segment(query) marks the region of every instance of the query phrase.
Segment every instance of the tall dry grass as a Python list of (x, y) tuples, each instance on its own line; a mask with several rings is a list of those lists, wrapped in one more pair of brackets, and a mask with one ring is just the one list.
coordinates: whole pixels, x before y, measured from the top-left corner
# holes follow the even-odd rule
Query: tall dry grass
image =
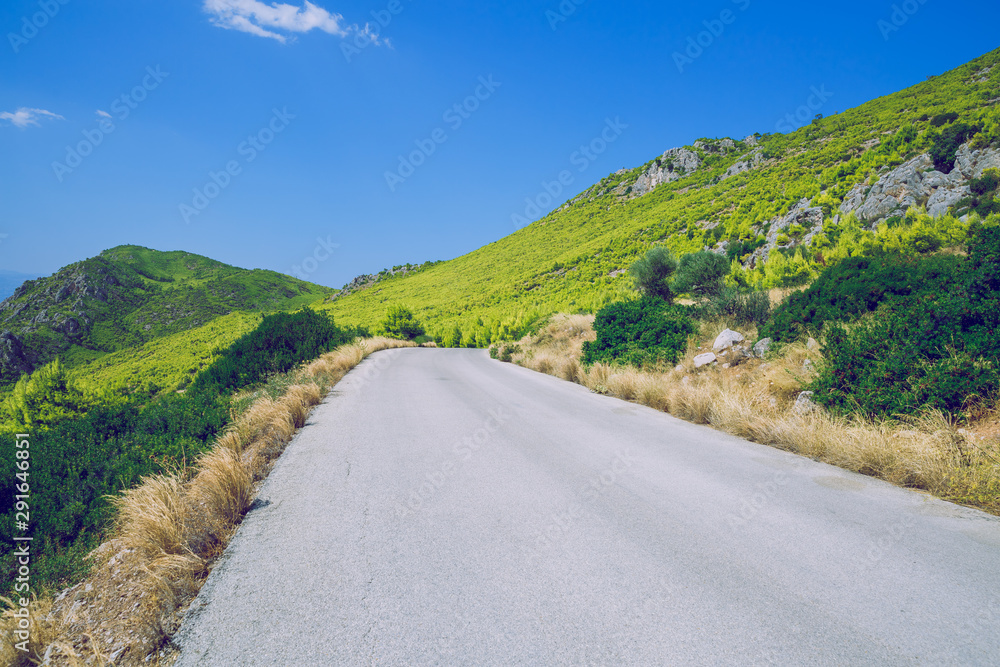
[[(10, 600), (0, 620), (0, 665), (40, 664), (47, 657), (47, 664), (130, 665), (158, 664), (157, 651), (179, 623), (178, 610), (197, 593), (214, 558), (219, 557), (252, 503), (256, 483), (264, 478), (312, 409), (343, 376), (373, 352), (414, 344), (378, 337), (344, 346), (290, 373), (273, 378), (266, 386), (235, 398), (234, 420), (212, 449), (187, 469), (146, 479), (112, 501), (116, 512), (114, 538), (90, 554), (95, 567), (86, 581), (62, 593), (56, 600), (42, 600), (32, 603), (31, 653), (16, 652), (10, 639), (17, 623)], [(99, 643), (113, 651), (108, 658)]]
[[(944, 413), (931, 411), (905, 421), (838, 418), (818, 409), (799, 414), (793, 408), (795, 399), (813, 377), (821, 358), (818, 346), (799, 343), (782, 347), (780, 354), (764, 361), (740, 359), (729, 369), (717, 365), (694, 372), (693, 356), (710, 350), (716, 335), (729, 326), (723, 321), (703, 324), (699, 335), (692, 337), (685, 356), (675, 368), (641, 369), (597, 364), (585, 369), (578, 362), (583, 340), (593, 340), (593, 331), (580, 331), (581, 316), (555, 318), (535, 336), (529, 336), (518, 343), (519, 353), (513, 356), (514, 363), (578, 383), (596, 392), (643, 404), (695, 423), (709, 425), (736, 436), (806, 456), (902, 486), (924, 490), (945, 499), (957, 501), (1000, 515), (1000, 438), (976, 436), (975, 429), (962, 429)], [(756, 331), (741, 328), (748, 340), (754, 340)]]

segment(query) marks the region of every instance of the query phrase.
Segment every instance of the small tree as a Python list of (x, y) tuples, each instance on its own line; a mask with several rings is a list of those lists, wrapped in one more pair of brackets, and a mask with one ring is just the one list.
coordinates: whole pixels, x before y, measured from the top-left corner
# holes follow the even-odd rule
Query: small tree
[(409, 309), (401, 305), (391, 305), (387, 310), (386, 315), (379, 324), (377, 330), (379, 334), (389, 337), (405, 340), (411, 340), (425, 334), (424, 328), (414, 317)]
[(669, 249), (662, 247), (656, 247), (649, 250), (644, 257), (633, 263), (629, 269), (629, 274), (633, 279), (636, 287), (644, 296), (660, 298), (671, 304), (674, 295), (668, 282), (677, 269), (678, 262)]
[(723, 289), (725, 285), (724, 280), (730, 269), (730, 263), (726, 257), (709, 251), (701, 251), (691, 254), (685, 255), (680, 259), (673, 285), (673, 290), (678, 293), (688, 293), (697, 298), (708, 298), (718, 295)]

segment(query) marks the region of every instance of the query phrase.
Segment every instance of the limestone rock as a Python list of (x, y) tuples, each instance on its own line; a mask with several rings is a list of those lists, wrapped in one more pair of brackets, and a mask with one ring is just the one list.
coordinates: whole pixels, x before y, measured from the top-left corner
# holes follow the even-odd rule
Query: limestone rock
[(815, 393), (811, 391), (804, 391), (799, 394), (792, 409), (793, 412), (797, 414), (807, 414), (819, 409), (818, 408), (817, 404), (813, 402), (812, 397)]
[(694, 359), (694, 365), (696, 369), (717, 362), (717, 356), (713, 353), (706, 353), (696, 356)]
[(734, 344), (742, 342), (745, 340), (744, 336), (737, 332), (727, 329), (719, 334), (714, 343), (713, 348), (714, 352), (718, 353), (731, 348)]
[(697, 153), (686, 148), (674, 148), (664, 152), (636, 181), (632, 187), (632, 192), (637, 196), (641, 196), (650, 192), (661, 184), (675, 181), (698, 170), (702, 164), (702, 159)]
[(770, 351), (773, 341), (771, 338), (765, 338), (760, 340), (754, 345), (753, 350), (754, 355), (759, 358), (764, 358), (766, 354)]

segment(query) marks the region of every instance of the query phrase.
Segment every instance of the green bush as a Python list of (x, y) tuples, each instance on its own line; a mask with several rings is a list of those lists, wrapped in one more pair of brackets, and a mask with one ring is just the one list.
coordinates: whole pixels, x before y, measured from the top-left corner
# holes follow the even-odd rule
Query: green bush
[(644, 257), (632, 264), (629, 269), (629, 273), (633, 280), (637, 289), (645, 296), (658, 298), (668, 302), (672, 302), (673, 296), (669, 281), (678, 268), (678, 262), (669, 249), (662, 247), (656, 247), (648, 250)]
[(699, 305), (696, 309), (698, 319), (712, 319), (723, 317), (735, 324), (743, 326), (753, 324), (759, 327), (768, 321), (771, 313), (769, 293), (757, 291), (748, 291), (737, 288), (726, 288), (703, 304)]
[(659, 298), (645, 297), (639, 300), (612, 303), (599, 310), (593, 326), (597, 336), (596, 341), (584, 343), (582, 362), (587, 365), (599, 362), (641, 366), (658, 363), (676, 363), (686, 348), (688, 337), (696, 331), (696, 327), (686, 308), (668, 304)]
[(978, 133), (979, 128), (963, 123), (957, 123), (947, 127), (934, 138), (930, 151), (930, 155), (937, 170), (947, 174), (953, 170), (958, 148), (971, 137)]
[(959, 114), (954, 112), (949, 112), (936, 115), (931, 119), (931, 125), (935, 127), (941, 127), (947, 124), (955, 121), (959, 118)]
[(770, 320), (761, 330), (760, 335), (782, 342), (791, 342), (807, 334), (819, 334), (826, 322), (841, 321), (851, 322), (864, 314), (873, 311), (886, 300), (928, 293), (940, 293), (950, 289), (960, 282), (963, 265), (961, 258), (950, 256), (937, 256), (926, 258), (912, 258), (896, 255), (878, 257), (857, 257), (849, 258), (826, 270), (807, 290), (791, 295), (788, 300), (775, 310)]
[(270, 374), (286, 372), (302, 362), (314, 359), (355, 338), (357, 332), (338, 328), (332, 320), (307, 308), (295, 313), (279, 313), (265, 317), (257, 328), (239, 339), (223, 352), (221, 357), (199, 375), (191, 387), (195, 391), (211, 391), (222, 393), (236, 390), (261, 382)]
[[(193, 460), (208, 447), (229, 421), (229, 401), (215, 394), (206, 392), (191, 394), (169, 394), (156, 399), (146, 407), (147, 395), (122, 405), (93, 407), (86, 416), (61, 422), (53, 428), (33, 430), (31, 440), (31, 466), (27, 480), (31, 491), (31, 532), (33, 543), (35, 586), (52, 589), (87, 570), (83, 556), (99, 542), (112, 515), (108, 498), (138, 484), (143, 476), (161, 473)], [(13, 434), (0, 434), (0, 578), (4, 583), (0, 594), (6, 594), (18, 564), (10, 552), (15, 524), (15, 465), (15, 442)]]
[(918, 301), (896, 308), (884, 306), (849, 330), (837, 323), (828, 330), (823, 351), (825, 360), (816, 379), (810, 387), (815, 393), (815, 400), (837, 413), (860, 412), (869, 416), (890, 416), (912, 414), (929, 407), (961, 415), (977, 404), (996, 397), (1000, 380), (996, 360), (979, 355), (975, 343), (963, 341), (960, 313), (949, 312), (933, 303)]
[(697, 298), (707, 298), (719, 294), (724, 288), (724, 278), (729, 272), (731, 261), (725, 256), (708, 251), (702, 251), (681, 256), (672, 285), (672, 290), (677, 293), (687, 293)]
[(377, 327), (377, 331), (380, 335), (405, 340), (412, 340), (425, 334), (424, 329), (414, 317), (412, 312), (407, 308), (401, 305), (392, 305), (387, 308), (386, 314)]

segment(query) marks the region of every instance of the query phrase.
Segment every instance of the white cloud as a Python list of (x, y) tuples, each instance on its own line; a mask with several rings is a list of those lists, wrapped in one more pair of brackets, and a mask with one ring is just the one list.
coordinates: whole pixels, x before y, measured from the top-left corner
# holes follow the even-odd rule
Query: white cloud
[(219, 27), (241, 31), (263, 37), (275, 39), (283, 43), (287, 40), (287, 36), (281, 33), (303, 33), (318, 29), (333, 35), (344, 37), (353, 29), (342, 24), (343, 19), (341, 15), (332, 13), (306, 0), (301, 7), (277, 2), (270, 4), (256, 0), (204, 0), (203, 10), (210, 15), (211, 22)]
[(15, 126), (23, 129), (31, 125), (40, 126), (39, 119), (46, 118), (65, 120), (62, 116), (46, 110), (22, 107), (13, 112), (0, 112), (0, 120), (6, 120), (11, 122)]
[(112, 117), (108, 112), (101, 110), (97, 110), (96, 113), (99, 117), (110, 119)]

